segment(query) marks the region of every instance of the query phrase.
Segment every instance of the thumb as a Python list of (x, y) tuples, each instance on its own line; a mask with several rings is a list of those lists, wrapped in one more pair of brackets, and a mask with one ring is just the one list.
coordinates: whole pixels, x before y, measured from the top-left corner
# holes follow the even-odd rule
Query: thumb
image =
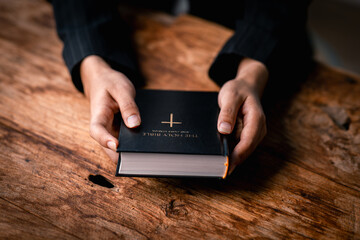
[(238, 94), (230, 93), (223, 93), (225, 94), (220, 93), (219, 96), (218, 100), (220, 109), (220, 112), (218, 118), (218, 131), (223, 134), (229, 134), (233, 131), (235, 123), (236, 123), (236, 117), (238, 113), (240, 107), (243, 101), (242, 97)]
[(134, 99), (135, 97), (135, 91), (133, 90), (131, 91), (123, 91), (122, 93), (118, 94), (112, 94), (112, 96), (118, 104), (121, 115), (123, 120), (125, 124), (128, 128), (133, 128), (137, 127), (141, 124), (141, 120), (139, 110), (136, 104)]

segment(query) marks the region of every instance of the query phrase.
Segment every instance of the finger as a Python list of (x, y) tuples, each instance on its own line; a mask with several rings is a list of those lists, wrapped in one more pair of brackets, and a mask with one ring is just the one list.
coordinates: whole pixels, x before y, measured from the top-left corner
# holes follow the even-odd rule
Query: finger
[(250, 110), (245, 116), (244, 114), (244, 127), (241, 133), (240, 141), (235, 147), (232, 153), (231, 158), (232, 160), (229, 169), (229, 174), (231, 174), (236, 167), (238, 165), (244, 161), (255, 149), (264, 137), (266, 133), (266, 123), (265, 116), (261, 110), (254, 110)]
[(135, 97), (135, 90), (133, 89), (129, 91), (122, 90), (120, 91), (113, 90), (110, 92), (112, 96), (118, 104), (121, 114), (123, 120), (125, 124), (128, 128), (134, 128), (140, 125), (141, 124), (141, 120), (139, 110), (136, 104), (134, 99)]
[(105, 106), (101, 106), (97, 108), (96, 107), (96, 111), (93, 111), (90, 123), (90, 133), (91, 137), (97, 141), (100, 145), (106, 148), (108, 148), (114, 151), (116, 151), (117, 150), (118, 140), (108, 132), (107, 127), (108, 125), (112, 123), (113, 119), (113, 111), (109, 108)]
[(118, 162), (119, 154), (119, 153), (113, 151), (107, 148), (103, 148), (105, 152), (112, 161), (113, 162), (116, 164)]
[(219, 116), (218, 119), (218, 131), (223, 134), (229, 134), (233, 131), (238, 111), (244, 100), (243, 96), (234, 92), (226, 92), (225, 94), (223, 93), (219, 94), (219, 99), (218, 99), (220, 110)]

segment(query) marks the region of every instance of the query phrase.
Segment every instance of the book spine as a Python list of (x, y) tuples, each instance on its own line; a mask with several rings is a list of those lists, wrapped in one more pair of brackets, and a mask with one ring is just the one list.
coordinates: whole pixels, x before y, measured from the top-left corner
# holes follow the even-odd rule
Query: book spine
[(224, 156), (229, 156), (229, 147), (228, 140), (226, 136), (225, 135), (222, 139), (223, 147), (223, 152)]
[(223, 175), (222, 179), (225, 179), (226, 178), (228, 174), (229, 164), (230, 164), (229, 159), (230, 155), (229, 146), (228, 137), (226, 136), (222, 135), (222, 139), (221, 137), (223, 150), (223, 155), (226, 156), (227, 160), (228, 161), (224, 164), (226, 168), (225, 171), (224, 175)]

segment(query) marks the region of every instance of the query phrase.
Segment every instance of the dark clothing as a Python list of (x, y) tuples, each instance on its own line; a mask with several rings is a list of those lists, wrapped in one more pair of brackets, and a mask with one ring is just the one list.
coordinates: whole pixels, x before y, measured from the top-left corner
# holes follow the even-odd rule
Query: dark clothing
[[(227, 81), (235, 77), (238, 65), (242, 57), (248, 57), (260, 61), (266, 65), (271, 75), (286, 70), (286, 72), (296, 71), (295, 64), (299, 70), (301, 64), (309, 59), (311, 52), (310, 44), (307, 39), (306, 30), (307, 10), (310, 0), (245, 0), (236, 2), (232, 0), (212, 1), (200, 1), (192, 0), (190, 4), (190, 13), (235, 29), (235, 33), (226, 43), (210, 67), (209, 76), (221, 86)], [(75, 85), (81, 92), (83, 89), (80, 77), (79, 66), (81, 62), (86, 56), (93, 55), (101, 56), (115, 69), (125, 74), (136, 86), (139, 75), (134, 54), (132, 54), (128, 27), (120, 17), (118, 13), (118, 1), (114, 0), (52, 0), (58, 33), (64, 43), (63, 56)], [(160, 6), (168, 6), (171, 1), (167, 0), (158, 0)]]

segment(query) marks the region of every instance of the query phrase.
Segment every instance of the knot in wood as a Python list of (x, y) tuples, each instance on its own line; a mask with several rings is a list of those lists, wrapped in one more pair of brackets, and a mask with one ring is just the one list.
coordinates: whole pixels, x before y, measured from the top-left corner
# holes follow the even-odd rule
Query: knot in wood
[(186, 217), (188, 213), (188, 211), (185, 206), (186, 206), (185, 203), (180, 200), (172, 199), (169, 203), (164, 206), (164, 211), (166, 216), (170, 218), (174, 218), (181, 219)]

